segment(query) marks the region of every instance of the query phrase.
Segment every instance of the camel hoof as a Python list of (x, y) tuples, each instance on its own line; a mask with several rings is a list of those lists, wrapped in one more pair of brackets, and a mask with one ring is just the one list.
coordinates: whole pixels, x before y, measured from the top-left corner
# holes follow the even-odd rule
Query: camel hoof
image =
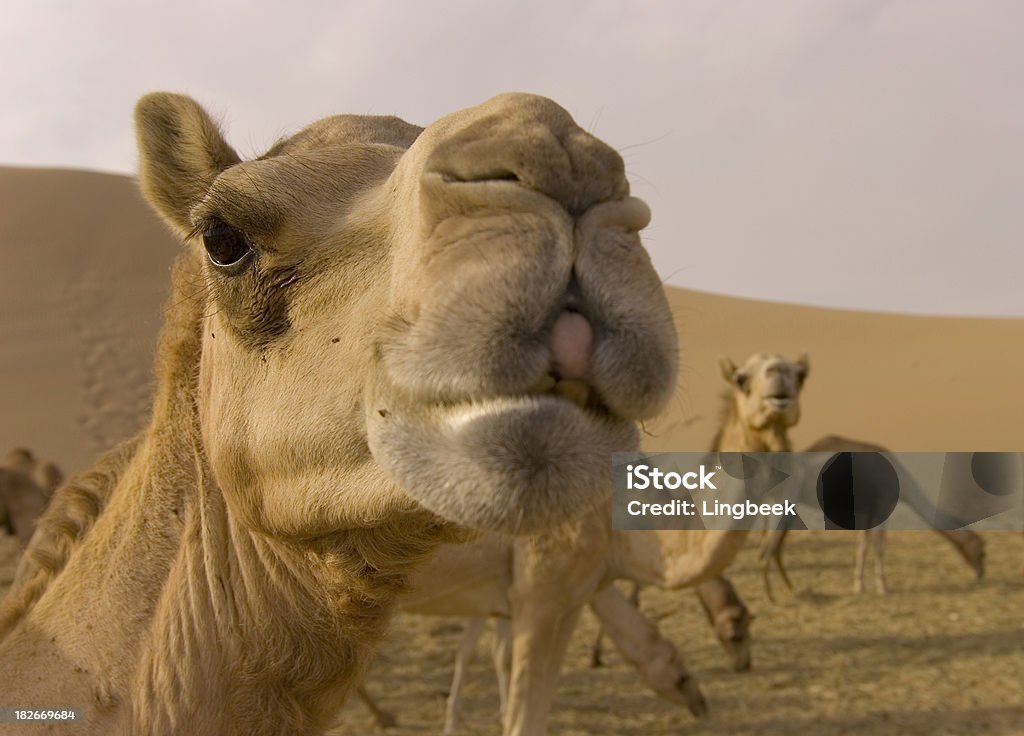
[(699, 686), (697, 679), (687, 674), (683, 674), (676, 683), (676, 689), (684, 695), (685, 701), (688, 709), (695, 718), (702, 718), (707, 716), (709, 710), (707, 702)]
[(697, 697), (688, 701), (688, 708), (693, 716), (699, 719), (707, 717), (709, 712), (709, 708), (706, 700), (702, 694), (698, 692)]
[(733, 670), (738, 673), (741, 672), (747, 672), (751, 670), (752, 666), (751, 658), (749, 656), (741, 658), (737, 658), (734, 662)]
[(985, 571), (985, 561), (986, 553), (984, 540), (977, 535), (973, 535), (957, 546), (957, 550), (966, 563), (971, 569), (976, 580), (980, 580), (984, 577)]

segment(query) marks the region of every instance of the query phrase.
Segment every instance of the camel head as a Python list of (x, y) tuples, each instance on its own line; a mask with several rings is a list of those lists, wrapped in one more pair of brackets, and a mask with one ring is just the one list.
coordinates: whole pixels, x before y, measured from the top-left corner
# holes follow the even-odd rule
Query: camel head
[(809, 359), (804, 353), (795, 361), (789, 361), (779, 355), (763, 353), (757, 353), (749, 357), (742, 366), (738, 367), (727, 357), (720, 361), (721, 374), (731, 388), (731, 392), (739, 418), (746, 426), (759, 431), (772, 426), (791, 427), (800, 420), (800, 393), (809, 371)]
[(0, 462), (0, 468), (7, 468), (29, 476), (42, 490), (47, 500), (63, 481), (63, 474), (57, 465), (51, 462), (43, 461), (37, 458), (32, 451), (21, 447), (17, 447), (10, 450)]
[(146, 96), (136, 106), (141, 188), (149, 202), (185, 241), (195, 277), (182, 298), (203, 299), (195, 396), (203, 456), (234, 512), (259, 529), (304, 537), (383, 520), (421, 508), (468, 528), (526, 532), (567, 520), (608, 497), (611, 452), (636, 448), (636, 422), (659, 412), (674, 390), (677, 363), (675, 331), (665, 296), (637, 233), (649, 222), (648, 207), (631, 196), (618, 153), (578, 127), (563, 109), (545, 98), (509, 93), (421, 128), (390, 117), (337, 116), (318, 121), (254, 160), (241, 161), (202, 107), (185, 96), (159, 93)]

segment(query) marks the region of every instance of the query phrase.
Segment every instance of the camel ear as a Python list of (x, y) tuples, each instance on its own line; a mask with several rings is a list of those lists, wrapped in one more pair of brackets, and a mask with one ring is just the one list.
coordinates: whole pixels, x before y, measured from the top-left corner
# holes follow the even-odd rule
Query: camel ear
[(151, 93), (141, 98), (135, 106), (135, 122), (139, 159), (139, 178), (142, 191), (147, 201), (172, 228), (184, 237), (193, 230), (190, 211), (202, 198), (220, 173), (241, 160), (226, 142), (217, 126), (203, 108), (189, 97), (170, 93)]
[(725, 381), (731, 385), (733, 382), (735, 374), (738, 369), (734, 362), (729, 357), (721, 357), (719, 360), (719, 366), (721, 374)]
[(796, 363), (800, 371), (800, 379), (801, 385), (805, 381), (809, 374), (810, 367), (809, 362), (809, 357), (806, 352), (802, 352), (798, 357)]
[(44, 462), (39, 465), (33, 475), (34, 480), (39, 484), (48, 495), (52, 494), (63, 482), (64, 478), (62, 471), (53, 463), (49, 462)]

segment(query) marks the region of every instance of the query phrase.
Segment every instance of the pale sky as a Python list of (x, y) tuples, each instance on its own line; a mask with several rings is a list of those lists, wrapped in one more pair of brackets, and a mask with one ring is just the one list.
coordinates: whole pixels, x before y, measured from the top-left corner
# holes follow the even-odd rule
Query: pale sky
[(280, 136), (326, 114), (391, 112), (420, 125), (509, 89), (544, 94), (568, 108), (577, 121), (623, 153), (635, 193), (649, 202), (655, 216), (645, 238), (659, 271), (670, 284), (755, 298), (843, 307), (942, 314), (1024, 315), (1024, 8), (1020, 0), (736, 0), (457, 2), (452, 1), (218, 2), (187, 0), (165, 3), (56, 0), (0, 0), (0, 164), (72, 167), (131, 173), (136, 165), (130, 113), (137, 96), (163, 88), (193, 95), (224, 121), (229, 140), (244, 154), (258, 154)]

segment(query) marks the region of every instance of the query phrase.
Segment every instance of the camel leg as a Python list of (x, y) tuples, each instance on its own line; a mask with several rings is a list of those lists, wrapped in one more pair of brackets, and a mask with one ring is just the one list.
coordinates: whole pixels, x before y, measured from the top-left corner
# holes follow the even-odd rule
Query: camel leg
[(582, 606), (534, 605), (516, 605), (513, 600), (512, 635), (512, 662), (503, 732), (505, 736), (544, 736), (560, 668)]
[(603, 666), (603, 648), (602, 643), (606, 633), (604, 629), (603, 624), (599, 623), (597, 632), (593, 641), (590, 647), (590, 664), (591, 668), (599, 668)]
[(707, 713), (707, 705), (696, 680), (687, 670), (681, 656), (674, 645), (663, 637), (657, 626), (648, 619), (615, 588), (610, 587), (601, 591), (591, 599), (590, 606), (604, 626), (609, 636), (622, 657), (637, 669), (651, 688), (661, 697), (686, 706), (694, 716), (700, 717)]
[(787, 572), (783, 563), (783, 556), (785, 535), (780, 540), (778, 545), (774, 552), (773, 557), (783, 582), (788, 590), (791, 592), (793, 591), (793, 586), (791, 581), (788, 576)]
[(784, 583), (790, 591), (794, 588), (785, 570), (782, 560), (782, 552), (788, 530), (784, 526), (780, 526), (775, 529), (766, 532), (761, 545), (760, 554), (761, 573), (766, 594), (770, 602), (775, 602), (771, 586), (771, 565), (773, 561), (781, 575)]
[(876, 583), (879, 594), (884, 595), (888, 592), (885, 574), (885, 565), (884, 558), (886, 543), (886, 533), (885, 529), (880, 527), (870, 531), (872, 538), (876, 569)]
[(858, 536), (858, 545), (855, 558), (854, 589), (854, 594), (858, 595), (863, 594), (865, 589), (864, 582), (866, 561), (868, 551), (870, 530), (862, 530)]
[(761, 565), (761, 569), (763, 585), (768, 601), (775, 604), (775, 599), (771, 588), (770, 569), (767, 563), (762, 560)]
[(380, 708), (375, 701), (362, 684), (355, 687), (356, 693), (359, 698), (371, 713), (377, 726), (383, 729), (394, 728), (397, 724), (397, 720), (393, 714)]
[(512, 660), (508, 691), (509, 695), (504, 721), (504, 736), (545, 736), (549, 712), (557, 686), (559, 672), (572, 634), (583, 606), (595, 595), (606, 573), (603, 564), (594, 564), (608, 555), (608, 541), (604, 531), (608, 520), (594, 516), (582, 523), (589, 523), (588, 533), (578, 535), (580, 542), (568, 548), (558, 535), (547, 537), (541, 535), (515, 541), (512, 563), (512, 584), (506, 592), (511, 616), (511, 642)]
[(492, 652), (495, 669), (498, 681), (500, 714), (503, 723), (508, 709), (508, 704), (512, 662), (512, 638), (511, 625), (508, 619), (495, 619), (495, 638)]
[(732, 659), (733, 669), (738, 672), (746, 671), (751, 668), (751, 646), (750, 625), (753, 617), (731, 583), (726, 577), (720, 575), (709, 579), (695, 587), (695, 592), (720, 643)]
[[(591, 646), (591, 668), (598, 668), (603, 666), (603, 649), (602, 645), (603, 639), (606, 633), (603, 625), (599, 620), (598, 627), (598, 631)], [(640, 585), (634, 581), (632, 590), (629, 597), (629, 601), (634, 607), (639, 608), (639, 597)]]
[(457, 732), (459, 725), (459, 717), (461, 713), (461, 692), (465, 679), (467, 670), (475, 653), (477, 644), (486, 622), (483, 618), (468, 619), (456, 656), (453, 677), (446, 702), (445, 723), (443, 732), (444, 736), (451, 736)]

